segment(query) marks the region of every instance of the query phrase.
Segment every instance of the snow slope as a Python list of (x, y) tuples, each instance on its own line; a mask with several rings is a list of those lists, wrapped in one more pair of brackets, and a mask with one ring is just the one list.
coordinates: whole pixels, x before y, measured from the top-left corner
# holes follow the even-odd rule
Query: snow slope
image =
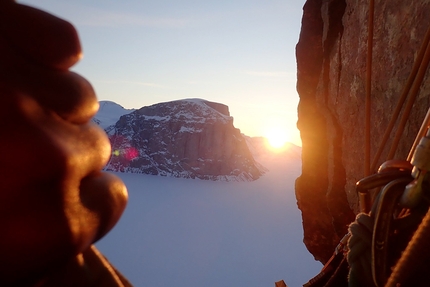
[(269, 171), (263, 176), (254, 182), (218, 182), (175, 178), (136, 174), (118, 174), (125, 182), (129, 190), (129, 204), (120, 222), (97, 246), (122, 273), (137, 287), (238, 287), (273, 287), (275, 281), (284, 280), (290, 287), (301, 286), (320, 271), (322, 266), (308, 252), (302, 242), (301, 214), (297, 207), (294, 192), (294, 182), (300, 172), (300, 158), (286, 152), (277, 154), (271, 153), (262, 153), (258, 159)]
[(100, 125), (101, 128), (106, 129), (110, 126), (115, 124), (119, 119), (121, 116), (130, 113), (134, 111), (136, 109), (126, 109), (124, 108), (120, 105), (114, 102), (108, 101), (101, 101), (99, 102), (100, 106), (99, 109), (93, 120)]

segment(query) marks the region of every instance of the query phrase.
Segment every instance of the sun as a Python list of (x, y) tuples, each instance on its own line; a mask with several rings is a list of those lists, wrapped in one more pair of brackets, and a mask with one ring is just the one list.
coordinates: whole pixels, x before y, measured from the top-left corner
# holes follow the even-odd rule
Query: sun
[(279, 149), (285, 146), (289, 138), (287, 131), (285, 129), (277, 128), (272, 128), (266, 133), (266, 137), (270, 146), (271, 147), (275, 149)]

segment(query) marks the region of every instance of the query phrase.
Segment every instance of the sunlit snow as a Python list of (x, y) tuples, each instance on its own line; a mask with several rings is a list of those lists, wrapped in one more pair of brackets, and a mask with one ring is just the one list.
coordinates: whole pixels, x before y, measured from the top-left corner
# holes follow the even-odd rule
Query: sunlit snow
[(134, 111), (134, 109), (126, 109), (124, 108), (120, 105), (116, 103), (109, 101), (100, 101), (100, 106), (98, 111), (95, 117), (96, 122), (104, 129), (108, 128), (110, 126), (115, 124), (121, 116), (130, 113)]

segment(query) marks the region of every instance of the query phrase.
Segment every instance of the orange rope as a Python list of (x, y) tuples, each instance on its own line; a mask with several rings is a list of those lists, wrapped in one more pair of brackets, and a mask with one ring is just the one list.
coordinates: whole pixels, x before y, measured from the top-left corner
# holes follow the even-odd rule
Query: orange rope
[(430, 108), (429, 108), (425, 117), (418, 133), (411, 148), (407, 158), (407, 161), (411, 162), (412, 159), (416, 148), (421, 139), (425, 136), (430, 126)]
[(396, 107), (379, 146), (371, 166), (371, 170), (374, 171), (382, 153), (385, 147), (389, 137), (398, 118), (401, 110), (403, 106), (410, 91), (412, 85), (416, 77), (418, 71), (423, 60), (426, 49), (429, 44), (430, 40), (430, 27), (429, 27), (420, 48), (411, 71), (407, 80), (406, 84), (403, 89), (402, 93), (399, 99)]
[(367, 59), (366, 82), (366, 87), (365, 110), (365, 150), (364, 171), (364, 175), (366, 176), (370, 175), (370, 131), (371, 127), (370, 123), (371, 115), (371, 88), (372, 80), (371, 82), (372, 73), (373, 43), (374, 9), (374, 0), (370, 0), (369, 4), (368, 27), (368, 36), (367, 55)]
[(398, 128), (390, 150), (388, 155), (388, 159), (393, 158), (397, 148), (399, 142), (402, 136), (404, 128), (408, 119), (413, 105), (417, 96), (422, 83), (424, 77), (427, 71), (430, 60), (430, 45), (427, 45), (422, 62), (419, 69), (416, 77), (414, 81), (411, 89), (410, 96), (407, 103)]

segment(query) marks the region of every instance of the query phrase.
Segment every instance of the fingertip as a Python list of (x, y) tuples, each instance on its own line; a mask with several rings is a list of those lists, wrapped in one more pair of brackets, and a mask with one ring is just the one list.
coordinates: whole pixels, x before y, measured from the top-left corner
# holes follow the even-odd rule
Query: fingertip
[(125, 209), (128, 201), (128, 195), (126, 186), (120, 178), (111, 173), (104, 172), (100, 172), (96, 174), (86, 177), (81, 181), (80, 190), (80, 195), (82, 204), (93, 213), (96, 213), (99, 219), (98, 226), (98, 230), (94, 239), (94, 242), (106, 235), (115, 225), (119, 220)]

